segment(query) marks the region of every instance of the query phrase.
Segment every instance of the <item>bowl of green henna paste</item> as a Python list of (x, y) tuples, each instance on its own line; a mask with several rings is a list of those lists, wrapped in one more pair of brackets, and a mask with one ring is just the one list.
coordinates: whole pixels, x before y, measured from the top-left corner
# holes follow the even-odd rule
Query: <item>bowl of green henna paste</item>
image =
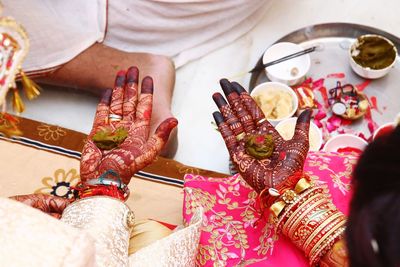
[(394, 44), (388, 39), (380, 35), (368, 34), (358, 37), (357, 39), (352, 45), (349, 50), (350, 64), (353, 70), (362, 77), (368, 79), (377, 79), (382, 77), (389, 73), (396, 61), (397, 55), (397, 50)]

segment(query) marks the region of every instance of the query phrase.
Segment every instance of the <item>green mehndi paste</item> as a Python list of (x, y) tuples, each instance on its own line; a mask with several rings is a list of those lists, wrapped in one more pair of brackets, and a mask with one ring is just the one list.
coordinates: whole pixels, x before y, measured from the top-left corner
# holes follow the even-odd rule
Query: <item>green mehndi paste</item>
[(392, 64), (396, 57), (396, 52), (392, 44), (381, 38), (373, 36), (365, 36), (358, 39), (358, 45), (355, 50), (359, 50), (359, 54), (353, 57), (356, 63), (364, 67), (368, 67), (375, 70), (382, 69), (386, 68)]

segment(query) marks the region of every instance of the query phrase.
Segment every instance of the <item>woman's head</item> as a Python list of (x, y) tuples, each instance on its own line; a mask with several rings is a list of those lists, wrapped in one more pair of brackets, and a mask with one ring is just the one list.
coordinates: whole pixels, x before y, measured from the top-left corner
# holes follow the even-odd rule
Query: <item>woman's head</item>
[(348, 247), (351, 266), (400, 266), (400, 125), (391, 134), (378, 138), (368, 146), (360, 158), (354, 171), (353, 176), (354, 195), (351, 203), (351, 207), (346, 235), (347, 247)]

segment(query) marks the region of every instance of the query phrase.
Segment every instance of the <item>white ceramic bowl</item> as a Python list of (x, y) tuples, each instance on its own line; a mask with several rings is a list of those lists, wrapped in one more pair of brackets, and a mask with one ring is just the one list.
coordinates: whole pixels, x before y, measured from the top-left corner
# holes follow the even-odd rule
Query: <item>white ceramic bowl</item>
[[(266, 68), (266, 74), (268, 78), (272, 81), (279, 82), (292, 86), (302, 82), (304, 79), (310, 68), (311, 63), (309, 54), (306, 54), (277, 64), (276, 64)], [(266, 50), (263, 56), (263, 63), (265, 64), (289, 55), (304, 50), (304, 48), (299, 45), (293, 43), (287, 42), (281, 42), (273, 45)], [(296, 75), (290, 74), (295, 67), (298, 71)]]
[(266, 82), (260, 84), (254, 88), (251, 92), (251, 96), (253, 97), (260, 94), (267, 94), (270, 92), (274, 90), (280, 90), (286, 92), (287, 92), (291, 95), (292, 99), (292, 103), (293, 109), (288, 115), (278, 119), (268, 119), (268, 120), (271, 124), (275, 126), (276, 125), (281, 121), (291, 117), (296, 113), (298, 106), (298, 98), (295, 92), (288, 86), (284, 84), (277, 82)]
[[(297, 121), (297, 117), (291, 117), (293, 118), (286, 119), (278, 123), (275, 128), (281, 135), (285, 140), (288, 140), (292, 138), (294, 134), (295, 126)], [(310, 138), (310, 151), (319, 151), (322, 145), (323, 141), (322, 133), (320, 129), (312, 122), (310, 124), (309, 140)], [(291, 126), (286, 126), (286, 125), (290, 125)]]
[(382, 36), (378, 35), (370, 34), (366, 34), (368, 35), (363, 35), (358, 38), (367, 37), (377, 37), (385, 40), (392, 45), (395, 51), (396, 55), (396, 56), (392, 64), (385, 68), (381, 69), (372, 69), (368, 67), (364, 67), (360, 65), (353, 59), (352, 55), (353, 53), (356, 49), (358, 45), (358, 39), (350, 46), (349, 53), (349, 59), (352, 70), (362, 77), (368, 79), (377, 79), (382, 77), (389, 73), (392, 68), (395, 64), (397, 60), (398, 55), (396, 46), (388, 39)]
[(331, 152), (337, 152), (339, 148), (344, 148), (349, 147), (356, 148), (362, 150), (366, 149), (365, 148), (368, 144), (365, 140), (355, 135), (349, 134), (340, 134), (329, 139), (326, 143), (323, 149), (324, 151)]

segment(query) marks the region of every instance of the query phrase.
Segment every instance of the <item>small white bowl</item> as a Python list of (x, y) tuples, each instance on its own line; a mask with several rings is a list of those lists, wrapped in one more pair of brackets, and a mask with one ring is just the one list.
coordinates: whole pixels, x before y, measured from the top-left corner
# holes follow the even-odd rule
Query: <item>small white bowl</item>
[(355, 72), (360, 76), (367, 79), (377, 79), (382, 77), (389, 73), (392, 68), (395, 64), (397, 60), (398, 55), (396, 46), (388, 39), (382, 36), (373, 34), (367, 34), (359, 37), (359, 38), (368, 37), (375, 37), (380, 38), (386, 41), (393, 46), (396, 56), (393, 61), (392, 64), (385, 68), (381, 69), (372, 69), (368, 67), (364, 67), (360, 65), (354, 60), (352, 55), (357, 48), (358, 44), (358, 39), (350, 46), (349, 53), (349, 57), (350, 65), (354, 72)]
[(365, 148), (368, 144), (365, 140), (355, 135), (349, 134), (340, 134), (338, 135), (333, 137), (328, 140), (325, 145), (323, 149), (324, 151), (329, 152), (337, 152), (339, 148), (343, 148), (350, 147), (362, 150), (366, 149)]
[(267, 118), (270, 123), (275, 126), (276, 125), (281, 121), (291, 117), (296, 113), (298, 106), (298, 98), (295, 92), (288, 86), (284, 84), (277, 82), (266, 82), (260, 84), (254, 88), (251, 92), (251, 96), (253, 97), (260, 94), (267, 94), (272, 91), (279, 90), (286, 92), (287, 92), (291, 95), (292, 99), (292, 103), (293, 109), (288, 115), (278, 119), (269, 119)]
[[(281, 135), (285, 140), (289, 140), (293, 137), (296, 123), (297, 121), (297, 117), (291, 117), (293, 118), (286, 119), (277, 124), (275, 128)], [(309, 135), (310, 151), (319, 151), (322, 145), (323, 141), (322, 133), (320, 129), (312, 122), (310, 122), (310, 130)], [(285, 129), (285, 126), (289, 128)], [(290, 125), (291, 126), (286, 126), (286, 125)]]
[[(302, 82), (304, 79), (310, 68), (311, 63), (310, 56), (307, 54), (301, 56), (270, 66), (265, 69), (267, 77), (272, 81), (279, 82), (292, 86)], [(266, 50), (263, 56), (263, 64), (268, 63), (281, 58), (304, 50), (304, 48), (299, 45), (293, 43), (287, 42), (281, 42), (273, 45)], [(293, 76), (292, 71), (295, 68), (297, 68), (297, 74)]]

